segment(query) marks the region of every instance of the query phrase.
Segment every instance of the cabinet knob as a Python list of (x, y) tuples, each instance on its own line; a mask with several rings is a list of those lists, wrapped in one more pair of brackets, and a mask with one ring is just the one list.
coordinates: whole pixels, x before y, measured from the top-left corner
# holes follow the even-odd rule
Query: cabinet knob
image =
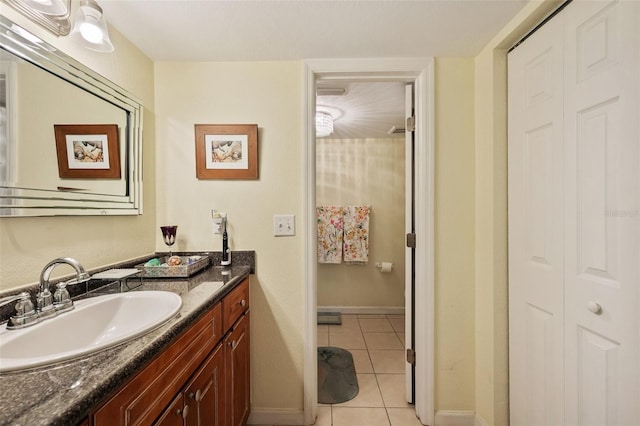
[(587, 307), (589, 311), (593, 313), (598, 315), (602, 313), (602, 308), (600, 304), (594, 301), (591, 301), (587, 302)]
[(195, 394), (192, 391), (189, 395), (190, 398), (195, 400), (196, 402), (200, 402), (202, 399), (202, 394), (201, 390), (197, 390)]
[(176, 415), (181, 417), (185, 420), (188, 415), (189, 408), (188, 405), (185, 405), (181, 411), (181, 409), (177, 409), (176, 411)]
[(233, 348), (237, 345), (236, 344), (235, 340), (228, 342), (228, 346), (232, 348)]
[(245, 307), (247, 303), (245, 299), (243, 299), (239, 302), (240, 306)]

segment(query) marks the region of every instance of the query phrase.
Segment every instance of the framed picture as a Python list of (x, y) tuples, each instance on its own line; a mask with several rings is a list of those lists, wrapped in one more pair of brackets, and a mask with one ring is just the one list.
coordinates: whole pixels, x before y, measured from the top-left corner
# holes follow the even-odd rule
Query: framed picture
[(224, 125), (217, 125), (195, 124), (196, 175), (198, 179), (258, 179), (258, 126), (254, 124)]
[(120, 166), (118, 125), (114, 124), (85, 124), (81, 125), (54, 125), (59, 174), (60, 178), (105, 179), (119, 179), (121, 174)]

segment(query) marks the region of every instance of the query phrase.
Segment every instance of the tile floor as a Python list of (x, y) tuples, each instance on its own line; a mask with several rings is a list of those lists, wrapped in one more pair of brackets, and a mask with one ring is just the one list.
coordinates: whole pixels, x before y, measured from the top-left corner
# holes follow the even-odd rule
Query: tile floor
[(420, 426), (413, 407), (405, 401), (404, 375), (404, 315), (342, 315), (342, 325), (318, 325), (318, 346), (334, 346), (349, 350), (353, 355), (360, 393), (353, 399), (342, 404), (319, 405), (316, 426)]
[(334, 346), (349, 350), (353, 356), (359, 387), (359, 394), (353, 399), (344, 403), (328, 405), (319, 404), (318, 415), (315, 426), (421, 426), (413, 407), (405, 401), (404, 323), (405, 319), (403, 315), (346, 315), (342, 314), (342, 325), (317, 325), (318, 346)]

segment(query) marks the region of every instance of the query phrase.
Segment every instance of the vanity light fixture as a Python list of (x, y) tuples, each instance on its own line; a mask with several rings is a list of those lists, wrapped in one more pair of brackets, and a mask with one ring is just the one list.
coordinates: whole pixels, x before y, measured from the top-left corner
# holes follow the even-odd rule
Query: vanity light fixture
[(107, 26), (102, 9), (95, 0), (81, 0), (80, 5), (76, 13), (74, 26), (71, 35), (78, 43), (91, 50), (108, 53), (114, 51), (114, 47), (110, 40)]
[(71, 27), (70, 16), (71, 0), (0, 0), (13, 8), (36, 24), (50, 32), (56, 36), (65, 36), (69, 34)]
[(321, 111), (317, 111), (315, 116), (316, 126), (316, 137), (324, 137), (329, 135), (333, 133), (333, 117), (327, 112)]
[(68, 11), (68, 7), (66, 3), (62, 0), (20, 0), (22, 3), (36, 11), (46, 15), (61, 16), (65, 15)]

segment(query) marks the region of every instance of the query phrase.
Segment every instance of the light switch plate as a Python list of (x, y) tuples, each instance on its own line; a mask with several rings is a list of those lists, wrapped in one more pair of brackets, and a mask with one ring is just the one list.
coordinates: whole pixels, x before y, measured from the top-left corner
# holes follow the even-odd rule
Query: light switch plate
[(295, 216), (291, 214), (284, 215), (273, 215), (273, 232), (274, 236), (291, 236), (295, 235)]

